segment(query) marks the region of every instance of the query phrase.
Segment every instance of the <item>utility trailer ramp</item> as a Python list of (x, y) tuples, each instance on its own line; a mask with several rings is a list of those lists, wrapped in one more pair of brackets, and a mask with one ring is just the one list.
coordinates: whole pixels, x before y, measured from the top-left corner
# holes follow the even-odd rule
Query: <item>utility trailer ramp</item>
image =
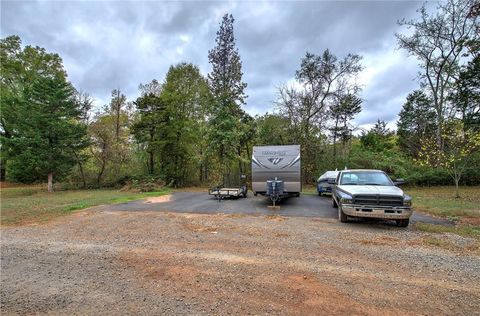
[(295, 196), (299, 196), (302, 188), (301, 173), (300, 145), (283, 145), (281, 146), (254, 146), (252, 156), (252, 189), (255, 194), (267, 195), (267, 181), (283, 181), (283, 191), (280, 197)]

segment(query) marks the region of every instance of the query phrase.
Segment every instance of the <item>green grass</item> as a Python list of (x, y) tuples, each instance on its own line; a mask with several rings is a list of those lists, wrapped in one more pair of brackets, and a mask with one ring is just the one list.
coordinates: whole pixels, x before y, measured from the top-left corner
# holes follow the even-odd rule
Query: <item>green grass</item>
[(121, 203), (139, 199), (150, 196), (157, 196), (169, 193), (168, 189), (158, 192), (136, 193), (108, 189), (88, 190), (78, 190), (60, 191), (52, 193), (48, 193), (44, 188), (46, 186), (25, 186), (23, 187), (1, 188), (1, 209), (0, 217), (1, 225), (12, 225), (44, 222), (52, 219), (56, 217), (72, 213), (74, 211), (98, 205)]
[(413, 197), (413, 204), (414, 210), (427, 213), (438, 216), (445, 217), (450, 217), (454, 218), (459, 217), (469, 217), (480, 218), (480, 186), (464, 187), (460, 187), (460, 198), (455, 198), (454, 187), (450, 186), (444, 187), (430, 187), (408, 188), (405, 189), (406, 193)]
[(480, 226), (463, 225), (449, 226), (437, 225), (418, 222), (414, 224), (415, 229), (426, 232), (435, 233), (453, 233), (462, 236), (466, 237), (470, 237), (480, 239)]

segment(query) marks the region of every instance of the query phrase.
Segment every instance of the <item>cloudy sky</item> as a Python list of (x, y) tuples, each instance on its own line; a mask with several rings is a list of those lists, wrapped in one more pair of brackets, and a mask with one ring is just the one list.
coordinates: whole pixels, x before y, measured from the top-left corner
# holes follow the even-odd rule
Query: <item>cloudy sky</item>
[(363, 110), (355, 122), (363, 127), (368, 127), (378, 119), (386, 120), (393, 127), (406, 95), (419, 85), (415, 78), (418, 71), (416, 60), (397, 49), (394, 34), (402, 30), (397, 24), (397, 19), (417, 17), (416, 11), (422, 4), (417, 1), (392, 1), (282, 2), (226, 2), (222, 1), (206, 2), (73, 1), (35, 2), (1, 0), (1, 37), (18, 34), (25, 45), (38, 45), (61, 56), (70, 79), (77, 89), (86, 91), (95, 98), (96, 106), (108, 103), (111, 89), (120, 88), (131, 100), (137, 97), (139, 84), (148, 82), (154, 79), (163, 80), (170, 65), (185, 61), (197, 64), (205, 76), (209, 71), (208, 50), (214, 46), (215, 35), (223, 13), (232, 13), (235, 19), (234, 30), (242, 62), (248, 97), (245, 109), (252, 115), (273, 111), (276, 87), (291, 81), (305, 51), (319, 54), (327, 48), (340, 57), (352, 52), (362, 55), (365, 68), (360, 77), (363, 87)]

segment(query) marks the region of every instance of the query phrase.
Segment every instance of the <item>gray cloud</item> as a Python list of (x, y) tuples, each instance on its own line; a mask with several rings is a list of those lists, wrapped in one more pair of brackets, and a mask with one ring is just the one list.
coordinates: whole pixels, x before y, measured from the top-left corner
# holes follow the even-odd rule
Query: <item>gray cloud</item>
[(291, 79), (300, 63), (300, 58), (308, 51), (319, 54), (327, 48), (340, 57), (350, 52), (364, 55), (367, 68), (373, 75), (367, 76), (366, 85), (362, 96), (365, 100), (364, 110), (357, 120), (357, 124), (370, 124), (379, 118), (394, 122), (406, 94), (417, 86), (412, 80), (417, 70), (413, 60), (405, 63), (405, 56), (399, 58), (395, 48), (394, 33), (399, 30), (396, 21), (401, 18), (414, 16), (421, 2), (257, 2), (91, 2), (51, 2), (1, 1), (1, 37), (16, 34), (20, 36), (25, 44), (43, 46), (49, 51), (59, 53), (62, 57), (70, 79), (77, 88), (88, 92), (97, 99), (97, 103), (108, 102), (111, 89), (120, 88), (131, 99), (136, 98), (138, 85), (156, 78), (162, 81), (170, 65), (184, 61), (196, 63), (205, 75), (211, 70), (208, 61), (208, 50), (213, 47), (216, 32), (222, 15), (228, 12), (235, 16), (235, 35), (243, 64), (244, 78), (248, 85), (247, 92), (249, 96), (245, 109), (252, 114), (271, 112), (275, 95), (275, 87)]

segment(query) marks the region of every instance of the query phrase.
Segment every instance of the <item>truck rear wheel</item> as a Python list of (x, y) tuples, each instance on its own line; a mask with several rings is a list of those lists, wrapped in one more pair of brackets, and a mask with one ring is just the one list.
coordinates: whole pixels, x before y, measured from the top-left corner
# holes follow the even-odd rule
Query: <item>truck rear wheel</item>
[(396, 220), (396, 223), (398, 227), (407, 227), (409, 224), (409, 219), (399, 219), (401, 220)]
[(346, 214), (342, 211), (342, 207), (340, 206), (339, 205), (338, 210), (339, 218), (340, 222), (344, 223), (348, 222), (348, 219)]

